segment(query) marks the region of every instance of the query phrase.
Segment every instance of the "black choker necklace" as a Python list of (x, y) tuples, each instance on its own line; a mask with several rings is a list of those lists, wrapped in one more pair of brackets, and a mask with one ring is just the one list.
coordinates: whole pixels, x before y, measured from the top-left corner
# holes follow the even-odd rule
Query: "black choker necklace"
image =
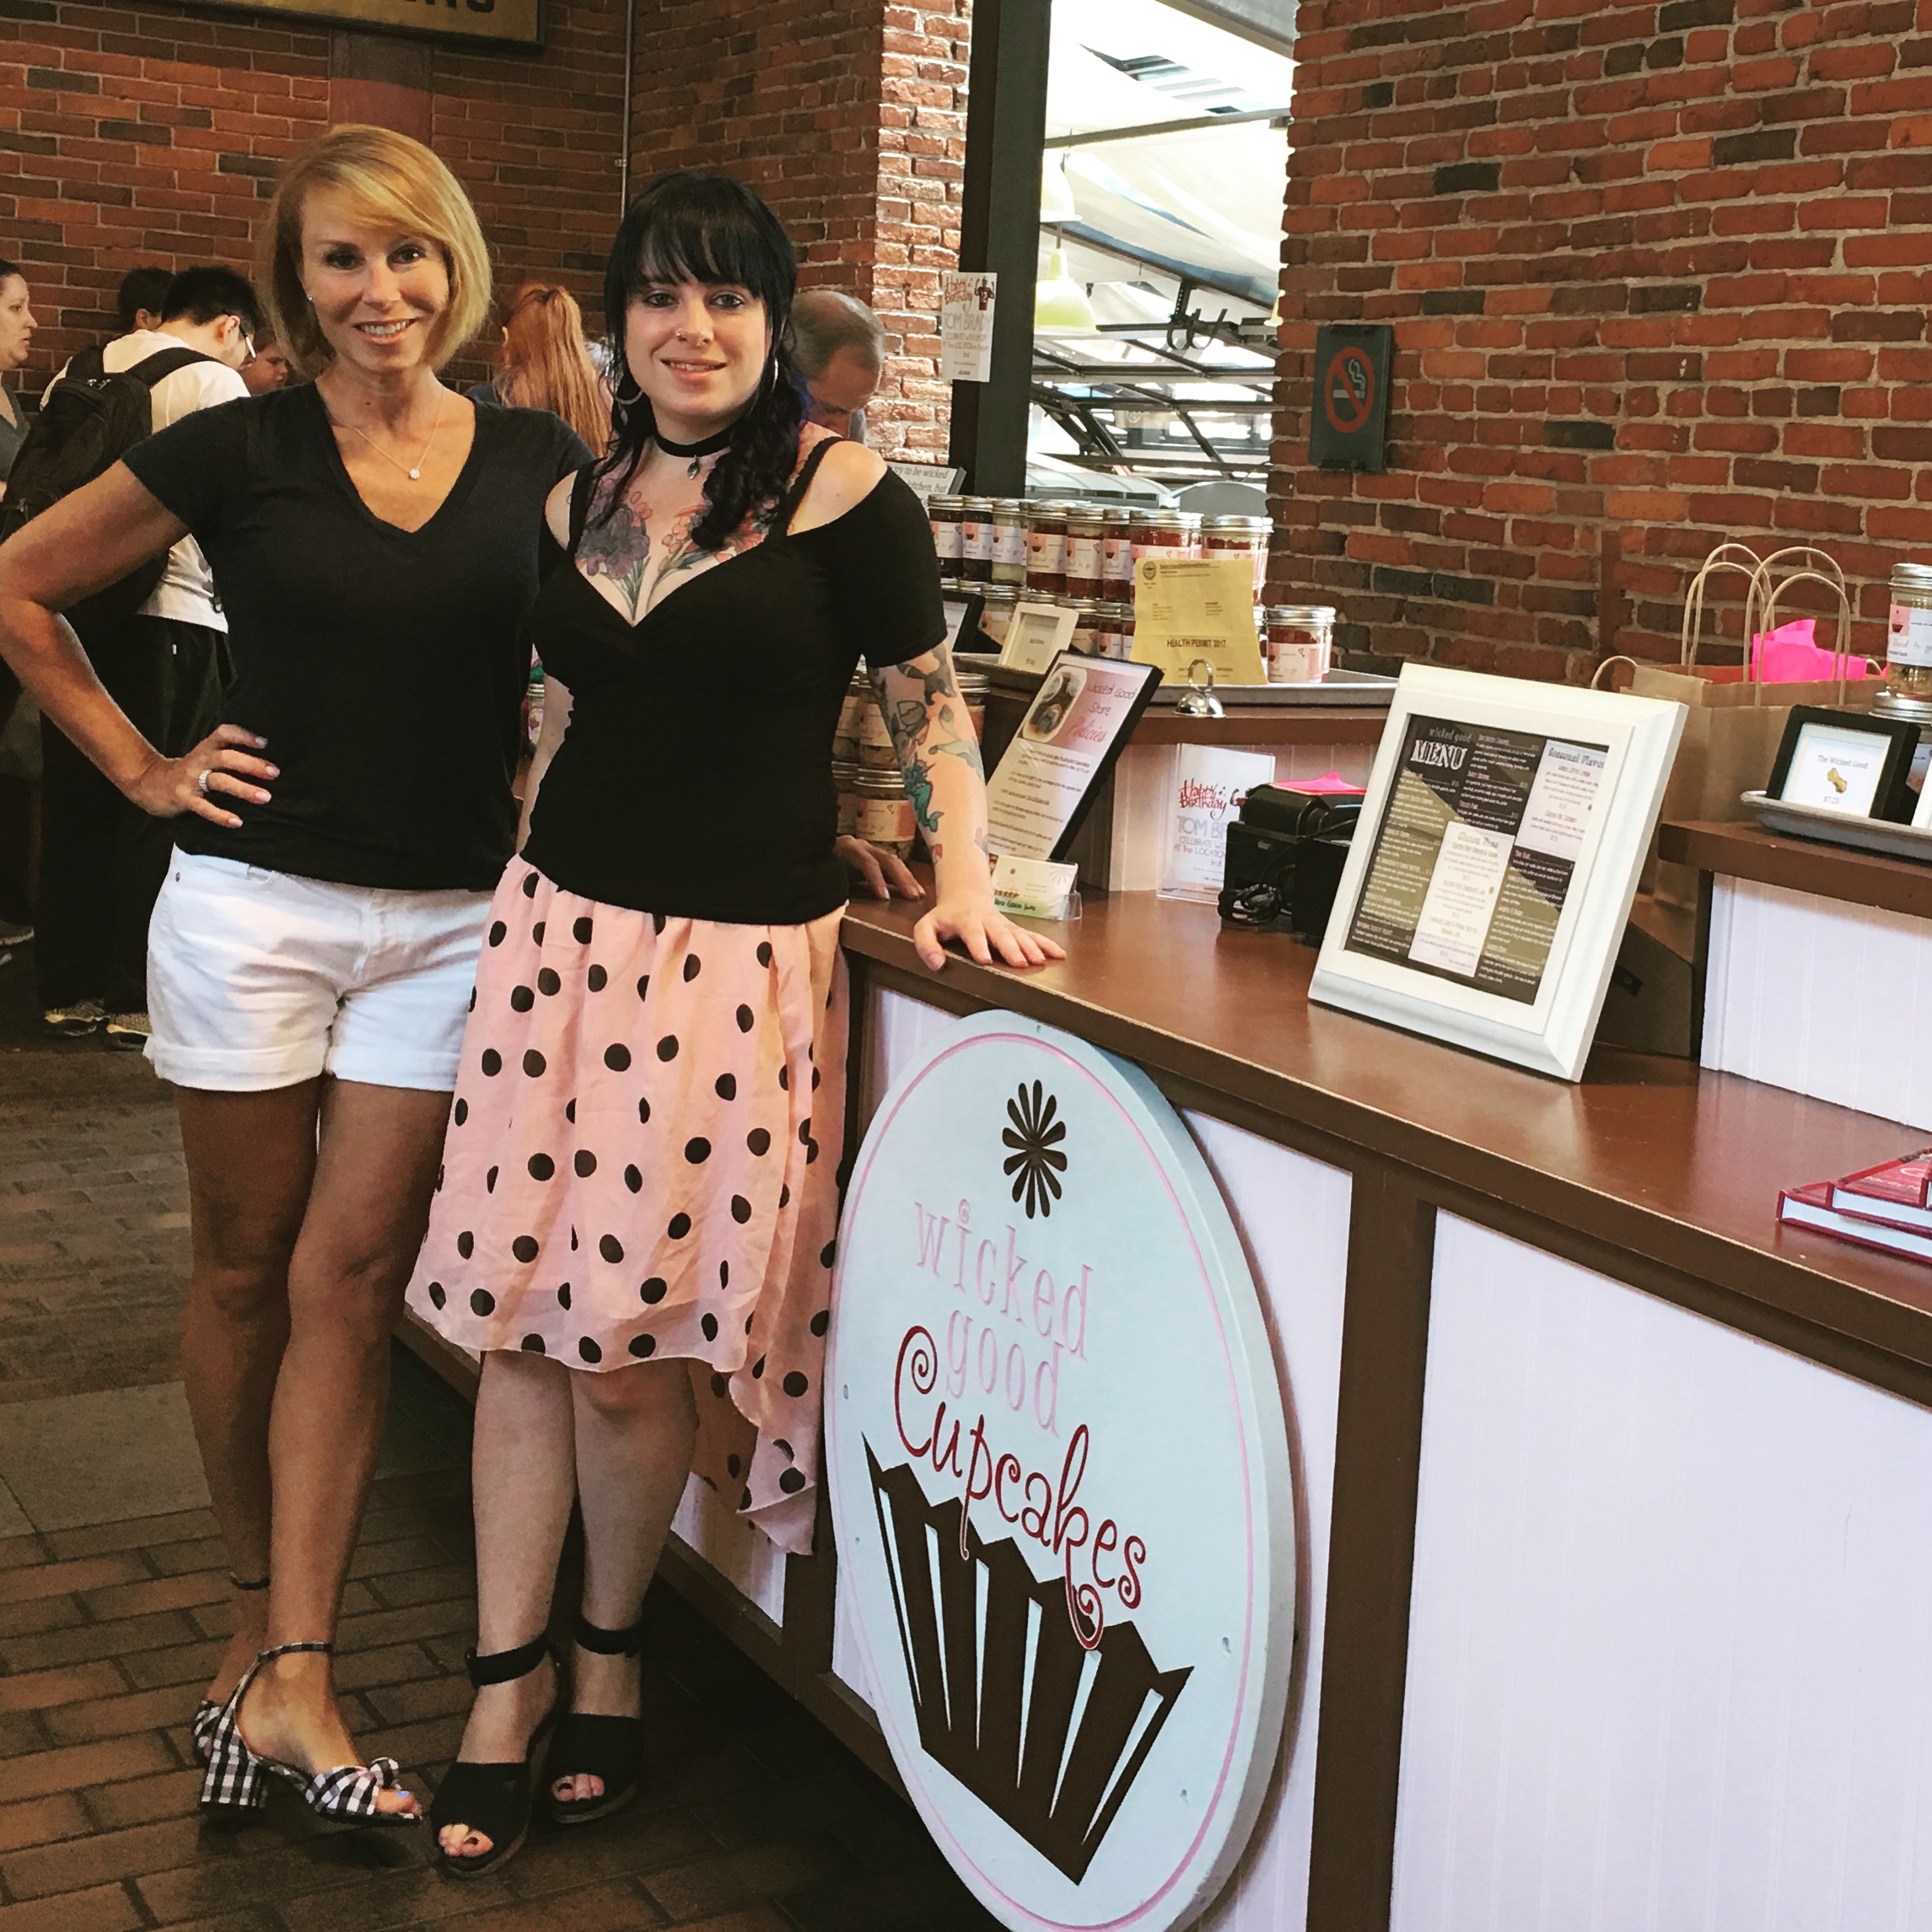
[(661, 450), (675, 457), (690, 459), (689, 476), (697, 476), (702, 459), (727, 447), (735, 436), (738, 425), (734, 423), (724, 429), (692, 444), (680, 444), (657, 433), (655, 439)]

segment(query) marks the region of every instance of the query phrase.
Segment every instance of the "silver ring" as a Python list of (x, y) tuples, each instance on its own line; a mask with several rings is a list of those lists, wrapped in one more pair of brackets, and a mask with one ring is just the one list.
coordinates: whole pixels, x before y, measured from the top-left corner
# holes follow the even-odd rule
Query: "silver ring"
[(197, 787), (200, 792), (205, 798), (208, 794), (208, 783), (213, 767), (202, 769), (197, 778)]

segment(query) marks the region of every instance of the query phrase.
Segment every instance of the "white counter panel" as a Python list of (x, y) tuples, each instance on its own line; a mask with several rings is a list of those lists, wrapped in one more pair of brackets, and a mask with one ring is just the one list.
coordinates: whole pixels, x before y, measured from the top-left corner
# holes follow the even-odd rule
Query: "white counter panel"
[[(1719, 875), (1714, 877), (1702, 1064), (1923, 1127), (1932, 1127), (1932, 1031), (1914, 1021), (1932, 994), (1932, 921)], [(1768, 1176), (1773, 1197), (1778, 1187), (1832, 1178), (1816, 1174)]]
[(1489, 1231), (1443, 1216), (1438, 1224), (1397, 1848), (1393, 1932), (1901, 1932), (1932, 1922), (1932, 1414)]
[[(1261, 1294), (1288, 1409), (1297, 1499), (1298, 1654), (1282, 1757), (1253, 1838), (1230, 1887), (1197, 1924), (1213, 1932), (1300, 1932), (1305, 1924), (1312, 1815), (1314, 1768), (1351, 1190), (1348, 1174), (1197, 1112), (1184, 1115), (1226, 1197)], [(897, 1069), (952, 1021), (950, 1014), (896, 992), (870, 991), (863, 1025), (878, 1046), (864, 1068), (859, 1104), (868, 1122)], [(861, 1699), (869, 1699), (842, 1592), (835, 1608), (833, 1672)]]
[(782, 1626), (786, 1558), (782, 1552), (695, 1475), (690, 1479), (672, 1524), (673, 1535), (693, 1554), (718, 1573), (777, 1624)]
[(1351, 1197), (1349, 1175), (1200, 1113), (1184, 1115), (1228, 1201), (1258, 1287), (1285, 1397), (1296, 1489), (1298, 1650), (1281, 1758), (1249, 1849), (1229, 1890), (1197, 1923), (1203, 1932), (1302, 1932), (1305, 1922), (1313, 1811), (1314, 1778)]

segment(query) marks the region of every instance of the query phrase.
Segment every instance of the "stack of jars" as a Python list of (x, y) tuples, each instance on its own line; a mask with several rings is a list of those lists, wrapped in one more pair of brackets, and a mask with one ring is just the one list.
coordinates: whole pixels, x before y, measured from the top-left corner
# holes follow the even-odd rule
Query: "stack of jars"
[(933, 498), (928, 504), (944, 589), (953, 595), (977, 595), (983, 600), (980, 627), (996, 646), (1004, 644), (1014, 609), (1022, 602), (1071, 607), (1077, 615), (1073, 648), (1091, 654), (1129, 659), (1133, 650), (1134, 568), (1145, 557), (1240, 559), (1251, 568), (1257, 627), (1271, 682), (1320, 681), (1329, 670), (1335, 611), (1331, 606), (1262, 605), (1273, 523), (1271, 519), (1048, 501), (960, 496)]
[[(898, 754), (868, 675), (859, 670), (851, 681), (835, 730), (832, 772), (837, 794), (837, 835), (856, 836), (910, 859), (917, 842), (917, 821), (912, 805), (906, 792)], [(960, 666), (955, 673), (976, 740), (982, 737), (990, 680), (982, 670)]]

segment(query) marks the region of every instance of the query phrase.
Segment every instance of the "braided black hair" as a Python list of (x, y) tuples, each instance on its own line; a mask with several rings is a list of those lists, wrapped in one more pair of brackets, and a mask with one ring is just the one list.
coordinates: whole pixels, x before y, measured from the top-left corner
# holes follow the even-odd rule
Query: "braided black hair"
[(625, 351), (625, 321), (631, 304), (650, 283), (684, 280), (739, 285), (764, 304), (772, 342), (761, 389), (706, 481), (706, 511), (692, 528), (692, 541), (698, 549), (718, 548), (757, 505), (781, 497), (795, 468), (804, 408), (791, 352), (790, 313), (797, 274), (796, 252), (774, 213), (754, 190), (730, 176), (710, 171), (680, 170), (659, 176), (631, 204), (621, 224), (605, 268), (605, 311), (616, 374), (611, 449), (598, 466), (599, 481), (616, 476), (600, 514), (608, 516), (635, 473), (657, 428), (651, 405), (629, 368)]

